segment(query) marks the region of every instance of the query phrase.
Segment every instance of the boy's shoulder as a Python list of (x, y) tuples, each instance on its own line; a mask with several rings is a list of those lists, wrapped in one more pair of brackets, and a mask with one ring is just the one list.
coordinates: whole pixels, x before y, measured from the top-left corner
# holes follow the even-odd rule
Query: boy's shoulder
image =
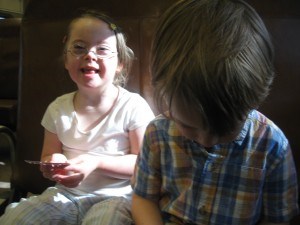
[(176, 127), (175, 122), (173, 121), (165, 115), (161, 114), (159, 114), (150, 122), (149, 126), (151, 126), (155, 128), (153, 129), (162, 133), (168, 133), (168, 136), (179, 136), (181, 135)]
[(247, 120), (248, 121), (255, 127), (260, 128), (258, 129), (264, 128), (270, 130), (268, 131), (278, 132), (284, 135), (282, 131), (272, 120), (262, 113), (256, 110), (252, 110), (249, 114)]
[(238, 138), (238, 141), (244, 142), (242, 141), (249, 140), (253, 141), (255, 140), (260, 143), (266, 143), (271, 144), (271, 145), (276, 143), (282, 146), (286, 146), (288, 143), (288, 141), (285, 135), (281, 129), (270, 119), (266, 116), (260, 112), (256, 110), (252, 110), (248, 115), (248, 117), (245, 122), (244, 126)]
[(156, 126), (170, 126), (171, 122), (171, 120), (164, 115), (162, 114), (160, 114), (156, 116), (154, 120), (151, 121), (152, 124)]

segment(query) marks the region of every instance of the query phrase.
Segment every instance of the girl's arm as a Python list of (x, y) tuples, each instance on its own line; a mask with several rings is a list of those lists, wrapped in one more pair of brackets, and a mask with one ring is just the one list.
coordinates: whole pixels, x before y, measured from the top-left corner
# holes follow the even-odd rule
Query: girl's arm
[[(42, 152), (41, 157), (41, 161), (64, 162), (66, 161), (66, 159), (62, 154), (62, 145), (58, 138), (56, 134), (50, 132), (45, 129), (44, 132), (44, 138)], [(55, 156), (57, 157), (53, 158), (53, 154), (57, 155)], [(60, 154), (61, 156), (61, 157), (59, 156)]]
[(67, 167), (74, 172), (82, 173), (84, 178), (92, 171), (96, 169), (101, 169), (102, 173), (108, 176), (120, 179), (130, 179), (133, 174), (136, 161), (138, 153), (142, 145), (144, 133), (147, 126), (144, 126), (129, 132), (130, 150), (130, 154), (122, 156), (101, 156), (101, 157), (90, 155), (85, 154), (75, 158), (68, 161), (71, 165)]
[(163, 225), (163, 223), (160, 211), (158, 205), (154, 202), (141, 197), (135, 194), (133, 194), (132, 199), (132, 214), (135, 224), (136, 225)]
[(130, 154), (122, 156), (97, 156), (86, 154), (81, 155), (73, 159), (67, 160), (66, 158), (62, 153), (62, 145), (56, 135), (50, 132), (45, 131), (43, 151), (42, 152), (42, 161), (60, 162), (64, 162), (68, 161), (70, 165), (64, 168), (64, 171), (58, 171), (50, 170), (50, 172), (48, 168), (41, 167), (41, 169), (43, 176), (49, 179), (60, 183), (68, 187), (74, 187), (78, 186), (80, 182), (86, 178), (90, 173), (96, 169), (100, 169), (102, 173), (108, 176), (120, 179), (130, 179), (133, 174), (134, 169), (137, 156), (138, 153), (143, 141), (143, 138), (146, 127), (142, 127), (129, 132), (130, 150)]
[[(57, 162), (62, 163), (67, 162), (67, 158), (62, 154), (62, 145), (58, 138), (56, 134), (50, 132), (45, 129), (44, 132), (44, 139), (41, 157), (41, 161), (52, 162)], [(41, 172), (42, 172), (44, 177), (50, 180), (55, 181), (54, 175), (61, 172), (61, 169), (54, 170), (53, 168), (46, 166), (41, 165), (40, 168)]]
[(131, 131), (129, 131), (130, 150), (130, 154), (122, 156), (115, 157), (107, 157), (101, 158), (98, 168), (102, 170), (106, 175), (111, 176), (116, 178), (127, 179), (131, 178), (133, 174), (137, 156), (142, 146), (144, 134), (145, 132), (146, 126), (144, 126)]

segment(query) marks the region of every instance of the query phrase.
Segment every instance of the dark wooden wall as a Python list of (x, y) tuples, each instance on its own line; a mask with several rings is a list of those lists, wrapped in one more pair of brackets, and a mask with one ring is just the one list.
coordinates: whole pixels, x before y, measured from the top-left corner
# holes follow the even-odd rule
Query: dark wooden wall
[(17, 109), (18, 87), (19, 62), (20, 48), (20, 30), (21, 18), (9, 18), (7, 19), (0, 20), (0, 124), (8, 127), (14, 131), (16, 130), (17, 118)]

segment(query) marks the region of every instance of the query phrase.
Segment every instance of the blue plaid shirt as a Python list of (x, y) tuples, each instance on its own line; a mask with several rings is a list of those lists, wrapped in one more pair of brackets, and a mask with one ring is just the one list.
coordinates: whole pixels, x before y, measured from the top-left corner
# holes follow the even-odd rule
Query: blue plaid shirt
[(158, 117), (149, 124), (145, 136), (143, 148), (138, 159), (134, 189), (135, 194), (158, 202), (165, 223), (172, 222), (177, 224), (226, 225), (255, 225), (262, 217), (271, 222), (286, 222), (298, 213), (298, 193), (296, 172), (291, 150), (288, 141), (280, 129), (271, 121), (254, 109), (249, 115), (239, 136), (232, 143), (216, 145), (208, 152), (200, 145), (181, 136), (174, 122), (162, 116)]

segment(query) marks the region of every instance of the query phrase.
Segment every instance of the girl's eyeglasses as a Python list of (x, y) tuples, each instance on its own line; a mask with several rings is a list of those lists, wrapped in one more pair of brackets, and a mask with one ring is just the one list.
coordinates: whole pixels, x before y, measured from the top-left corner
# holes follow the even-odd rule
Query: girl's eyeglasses
[(119, 53), (117, 52), (111, 51), (111, 50), (105, 47), (99, 46), (96, 47), (96, 51), (91, 51), (86, 48), (87, 47), (80, 46), (75, 44), (65, 51), (65, 53), (68, 52), (72, 53), (70, 54), (77, 58), (80, 58), (86, 55), (90, 52), (93, 52), (98, 59), (104, 59), (113, 57), (117, 55)]

